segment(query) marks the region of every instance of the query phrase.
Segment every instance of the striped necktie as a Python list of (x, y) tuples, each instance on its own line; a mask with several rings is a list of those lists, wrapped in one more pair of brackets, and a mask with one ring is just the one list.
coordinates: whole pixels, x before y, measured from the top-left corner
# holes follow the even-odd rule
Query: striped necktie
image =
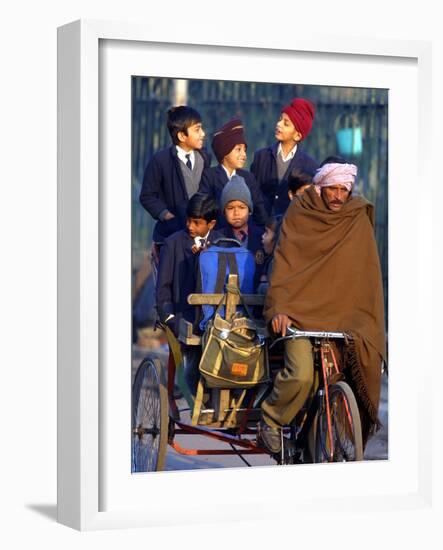
[(185, 155), (187, 160), (186, 162), (186, 166), (191, 170), (192, 170), (192, 164), (190, 158), (191, 155), (189, 154), (187, 154)]

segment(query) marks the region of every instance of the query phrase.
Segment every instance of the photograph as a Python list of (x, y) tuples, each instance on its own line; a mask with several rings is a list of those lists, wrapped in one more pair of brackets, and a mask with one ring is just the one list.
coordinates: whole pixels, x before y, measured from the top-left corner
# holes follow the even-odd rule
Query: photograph
[(167, 471), (388, 460), (388, 127), (389, 89), (382, 88), (178, 78), (134, 74), (131, 78), (132, 327), (131, 388), (131, 473)]

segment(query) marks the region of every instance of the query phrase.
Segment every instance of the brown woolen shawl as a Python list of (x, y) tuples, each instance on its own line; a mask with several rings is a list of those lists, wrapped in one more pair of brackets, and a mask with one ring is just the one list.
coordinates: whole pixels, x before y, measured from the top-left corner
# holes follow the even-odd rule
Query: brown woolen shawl
[(349, 373), (351, 384), (356, 394), (362, 418), (364, 441), (379, 425), (378, 416), (381, 376), (381, 360), (385, 358), (385, 336), (383, 290), (380, 263), (373, 230), (374, 220), (373, 205), (361, 196), (352, 196), (338, 212), (330, 211), (312, 186), (305, 193), (290, 204), (282, 225), (279, 243), (275, 251), (274, 263), (264, 307), (265, 318), (268, 322), (278, 313), (286, 313), (300, 330), (346, 331), (351, 337), (345, 351), (345, 367)]

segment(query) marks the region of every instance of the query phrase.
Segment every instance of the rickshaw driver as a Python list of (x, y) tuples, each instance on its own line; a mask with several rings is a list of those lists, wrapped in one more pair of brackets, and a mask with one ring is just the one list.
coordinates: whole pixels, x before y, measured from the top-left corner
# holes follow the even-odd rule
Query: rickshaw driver
[[(279, 243), (275, 252), (274, 265), (265, 302), (264, 315), (276, 334), (286, 335), (288, 327), (292, 325), (301, 330), (343, 331), (351, 336), (345, 351), (345, 363), (350, 369), (350, 382), (356, 394), (361, 416), (364, 446), (372, 432), (379, 426), (378, 415), (381, 363), (385, 356), (385, 342), (383, 292), (380, 265), (373, 229), (374, 220), (373, 207), (364, 197), (351, 195), (358, 168), (337, 157), (328, 157), (314, 175), (313, 184), (299, 199), (292, 202), (283, 221)], [(262, 416), (258, 428), (258, 438), (272, 454), (281, 450), (281, 429), (292, 421), (307, 399), (315, 391), (312, 347), (310, 339), (285, 340), (284, 367), (276, 375), (271, 393), (262, 404)]]

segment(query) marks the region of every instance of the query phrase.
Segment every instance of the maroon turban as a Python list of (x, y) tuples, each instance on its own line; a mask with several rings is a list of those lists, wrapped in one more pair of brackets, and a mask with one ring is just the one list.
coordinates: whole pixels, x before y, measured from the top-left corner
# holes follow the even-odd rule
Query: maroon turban
[(294, 98), (290, 105), (285, 106), (282, 110), (282, 112), (286, 113), (296, 128), (302, 135), (302, 139), (306, 138), (311, 130), (315, 112), (315, 107), (311, 102), (302, 98)]
[(211, 145), (217, 159), (220, 164), (226, 155), (230, 153), (235, 146), (239, 144), (246, 144), (246, 140), (242, 121), (238, 118), (234, 118), (224, 125), (214, 133)]

